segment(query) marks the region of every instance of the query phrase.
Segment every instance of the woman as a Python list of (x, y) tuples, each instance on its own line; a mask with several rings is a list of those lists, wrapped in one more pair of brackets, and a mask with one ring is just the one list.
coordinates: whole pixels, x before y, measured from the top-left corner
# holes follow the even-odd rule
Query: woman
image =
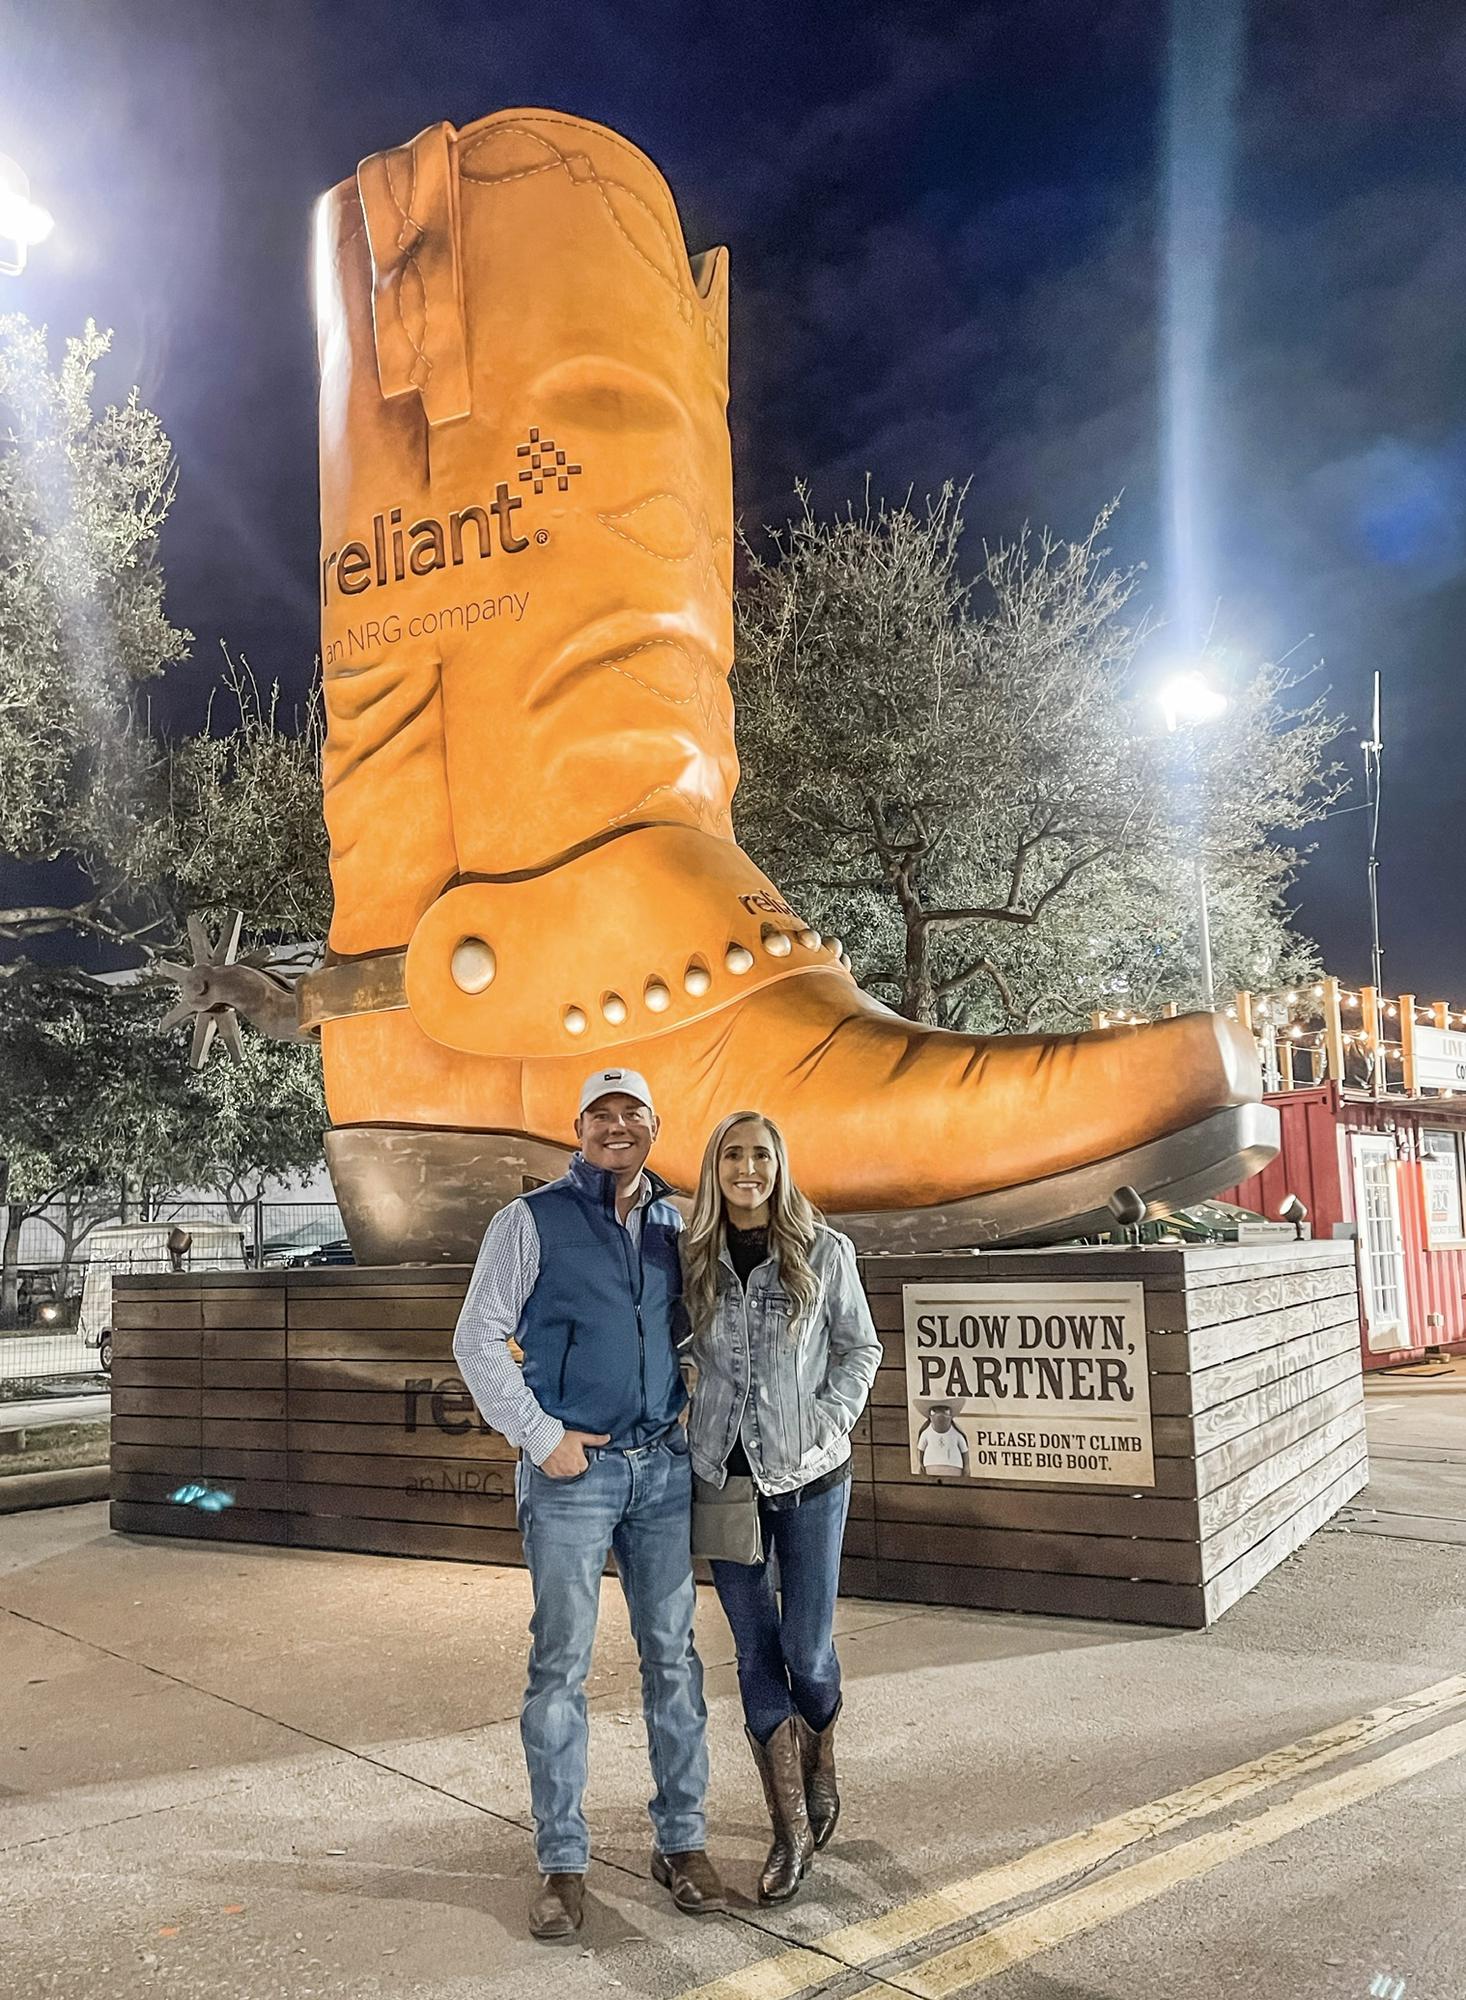
[(781, 1903), (796, 1892), (813, 1852), (832, 1835), (839, 1812), (833, 1737), (841, 1703), (840, 1669), (832, 1637), (841, 1548), (850, 1494), (851, 1431), (864, 1407), (881, 1355), (849, 1240), (825, 1226), (791, 1179), (784, 1139), (771, 1121), (754, 1112), (737, 1112), (719, 1124), (705, 1151), (691, 1224), (683, 1235), (684, 1291), (692, 1322), (696, 1386), (689, 1426), (693, 1472), (704, 1488), (725, 1491), (729, 1479), (751, 1481), (747, 1510), (758, 1517), (760, 1559), (750, 1562), (713, 1560), (713, 1579), (735, 1638), (746, 1730), (767, 1800), (775, 1837), (760, 1879), (760, 1900)]

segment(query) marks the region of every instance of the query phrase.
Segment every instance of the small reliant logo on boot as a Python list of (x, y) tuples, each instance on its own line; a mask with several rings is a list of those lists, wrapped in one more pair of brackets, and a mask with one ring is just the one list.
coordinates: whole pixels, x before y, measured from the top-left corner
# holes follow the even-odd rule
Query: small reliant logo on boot
[(527, 442), (517, 447), (517, 456), (530, 458), (530, 466), (519, 473), (520, 482), (532, 483), (534, 494), (542, 494), (547, 481), (553, 479), (561, 492), (569, 491), (570, 476), (581, 474), (582, 468), (578, 463), (568, 463), (565, 450), (558, 447), (553, 439), (541, 439), (538, 427), (531, 427)]
[[(404, 524), (402, 508), (398, 505), (372, 516), (369, 539), (354, 539), (323, 556), (321, 566), (321, 602), (324, 609), (331, 600), (333, 585), (338, 596), (355, 597), (371, 589), (490, 558), (496, 542), (501, 554), (519, 554), (531, 545), (513, 518), (526, 504), (507, 481), (498, 481), (487, 504), (471, 504), (451, 511), (445, 519), (429, 515)], [(566, 493), (572, 477), (582, 473), (582, 466), (569, 460), (566, 450), (533, 427), (526, 442), (517, 447), (517, 456), (530, 461), (517, 478), (541, 496), (548, 485)], [(534, 539), (541, 542), (548, 538), (542, 529)]]

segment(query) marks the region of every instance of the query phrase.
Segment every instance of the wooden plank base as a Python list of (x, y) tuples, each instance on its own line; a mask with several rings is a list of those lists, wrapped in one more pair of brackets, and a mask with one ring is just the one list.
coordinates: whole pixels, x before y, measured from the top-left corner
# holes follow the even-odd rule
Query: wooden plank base
[[(1188, 1627), (1203, 1626), (1252, 1588), (1350, 1498), (1367, 1479), (1357, 1303), (1351, 1245), (1311, 1244), (1209, 1250), (1072, 1250), (863, 1260), (862, 1274), (886, 1351), (867, 1409), (853, 1435), (851, 1504), (841, 1582), (846, 1595)], [(353, 1269), (115, 1279), (112, 1523), (121, 1532), (510, 1564), (523, 1560), (515, 1519), (515, 1452), (482, 1424), (456, 1371), (451, 1339), (469, 1272)], [(902, 1285), (952, 1279), (1117, 1278), (1144, 1282), (1156, 1481), (1143, 1489), (938, 1478), (910, 1471)], [(212, 1512), (182, 1490), (200, 1484), (229, 1501)]]

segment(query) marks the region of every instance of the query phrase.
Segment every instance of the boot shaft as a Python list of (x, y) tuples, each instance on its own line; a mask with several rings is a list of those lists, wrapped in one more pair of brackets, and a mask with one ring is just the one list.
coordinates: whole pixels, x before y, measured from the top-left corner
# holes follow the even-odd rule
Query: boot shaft
[(777, 1727), (767, 1740), (761, 1743), (745, 1724), (745, 1733), (760, 1777), (773, 1830), (796, 1850), (803, 1849), (809, 1838), (809, 1830), (801, 1749), (796, 1719), (791, 1717)]
[(322, 653), (327, 709), (326, 806), (337, 904), (331, 944), (342, 956), (402, 946), (429, 903), (456, 878), (545, 869), (569, 851), (640, 822), (691, 825), (727, 838), (737, 767), (726, 678), (731, 661), (732, 492), (727, 420), (727, 260), (721, 249), (690, 260), (669, 188), (645, 156), (604, 128), (544, 111), (508, 111), (456, 132), (446, 124), (371, 160), (319, 204), (315, 280), (321, 361)]

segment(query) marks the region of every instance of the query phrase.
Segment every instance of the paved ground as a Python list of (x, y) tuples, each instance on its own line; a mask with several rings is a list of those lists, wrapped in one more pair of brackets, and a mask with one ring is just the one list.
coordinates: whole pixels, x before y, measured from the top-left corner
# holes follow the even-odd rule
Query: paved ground
[[(7, 1997), (406, 2000), (698, 1995), (700, 2000), (847, 2000), (979, 1991), (995, 2000), (1274, 2000), (1459, 2000), (1465, 1989), (1466, 1547), (1366, 1527), (1371, 1510), (1427, 1522), (1452, 1459), (1401, 1459), (1402, 1450), (1457, 1451), (1466, 1407), (1390, 1385), (1371, 1396), (1371, 1416), (1395, 1436), (1351, 1529), (1323, 1534), (1206, 1634), (856, 1603), (841, 1608), (850, 1718), (842, 1740), (846, 1818), (798, 1904), (689, 1923), (647, 1881), (646, 1770), (632, 1649), (614, 1586), (608, 1586), (592, 1694), (594, 1861), (588, 1927), (569, 1950), (533, 1946), (522, 1933), (529, 1855), (516, 1719), (528, 1599), (522, 1574), (449, 1564), (140, 1541), (109, 1535), (100, 1505), (0, 1521), (0, 1930)], [(713, 1726), (712, 1845), (744, 1897), (764, 1845), (721, 1613), (708, 1601), (700, 1616)], [(1393, 1405), (1408, 1394), (1430, 1441), (1411, 1444)]]
[(1466, 1545), (1466, 1358), (1457, 1357), (1430, 1365), (1381, 1373), (1370, 1378), (1367, 1399), (1371, 1463), (1371, 1485), (1350, 1510), (1348, 1518), (1356, 1530), (1401, 1538)]

